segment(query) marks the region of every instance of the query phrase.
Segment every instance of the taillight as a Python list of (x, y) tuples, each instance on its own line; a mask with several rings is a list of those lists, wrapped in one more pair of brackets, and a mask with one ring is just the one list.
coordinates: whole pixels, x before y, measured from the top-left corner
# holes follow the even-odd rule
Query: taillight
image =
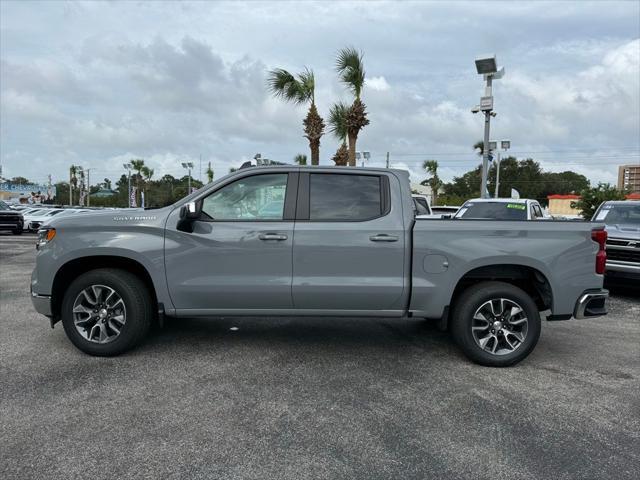
[(594, 229), (591, 233), (592, 240), (598, 243), (599, 247), (596, 257), (595, 270), (597, 274), (604, 274), (606, 267), (606, 248), (607, 232), (603, 229)]

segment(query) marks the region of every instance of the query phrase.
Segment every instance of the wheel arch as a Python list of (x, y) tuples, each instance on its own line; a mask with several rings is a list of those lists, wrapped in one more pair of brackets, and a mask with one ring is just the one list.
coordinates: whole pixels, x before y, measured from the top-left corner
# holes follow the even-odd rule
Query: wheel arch
[(51, 293), (51, 303), (53, 318), (59, 320), (61, 310), (62, 302), (66, 288), (72, 281), (80, 275), (90, 271), (102, 268), (119, 269), (130, 272), (142, 280), (150, 294), (154, 305), (158, 305), (158, 300), (156, 290), (151, 276), (148, 270), (138, 261), (127, 257), (112, 255), (95, 255), (97, 256), (80, 257), (70, 260), (61, 266), (56, 273), (53, 281)]
[(553, 293), (551, 284), (546, 276), (539, 270), (531, 266), (519, 264), (494, 264), (476, 267), (469, 270), (463, 275), (459, 279), (455, 287), (451, 298), (450, 305), (454, 305), (458, 296), (468, 287), (484, 281), (501, 281), (515, 286), (521, 289), (531, 296), (540, 311), (547, 310), (553, 310)]

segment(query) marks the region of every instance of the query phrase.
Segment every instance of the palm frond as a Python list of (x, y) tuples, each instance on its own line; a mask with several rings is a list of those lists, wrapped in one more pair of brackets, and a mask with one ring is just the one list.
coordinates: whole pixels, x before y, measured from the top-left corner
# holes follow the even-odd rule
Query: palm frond
[(300, 104), (304, 103), (313, 98), (314, 82), (313, 72), (308, 70), (298, 75), (297, 79), (289, 71), (282, 69), (275, 69), (270, 71), (267, 79), (267, 83), (270, 91), (275, 97), (283, 99), (285, 101)]
[(338, 51), (335, 68), (340, 75), (340, 81), (345, 84), (352, 92), (359, 99), (365, 82), (365, 72), (363, 62), (363, 53), (358, 51), (353, 47), (348, 47)]
[(298, 99), (298, 103), (305, 103), (310, 100), (314, 103), (315, 81), (314, 71), (306, 67), (305, 66), (305, 70), (298, 75), (299, 90), (300, 98)]
[(346, 138), (348, 133), (347, 124), (347, 117), (350, 107), (342, 102), (338, 102), (330, 108), (328, 122), (330, 127), (330, 131), (339, 139), (344, 141)]

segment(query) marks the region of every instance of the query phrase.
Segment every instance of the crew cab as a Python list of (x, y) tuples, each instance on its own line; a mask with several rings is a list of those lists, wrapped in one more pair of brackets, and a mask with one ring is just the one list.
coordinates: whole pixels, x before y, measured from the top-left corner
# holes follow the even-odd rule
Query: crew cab
[(603, 225), (569, 222), (415, 219), (408, 172), (390, 169), (334, 167), (276, 166), (246, 168), (221, 178), (169, 207), (142, 211), (119, 210), (58, 218), (39, 231), (36, 265), (30, 281), (34, 308), (51, 319), (52, 326), (60, 320), (71, 343), (88, 354), (103, 356), (120, 354), (142, 340), (154, 320), (170, 317), (263, 316), (348, 316), (402, 318), (410, 316), (436, 320), (448, 328), (464, 353), (476, 363), (504, 367), (524, 359), (536, 345), (541, 329), (541, 311), (548, 321), (605, 315), (607, 292), (603, 287), (605, 233)]
[(465, 202), (456, 213), (453, 218), (508, 220), (546, 220), (551, 218), (545, 216), (542, 208), (538, 201), (530, 199), (492, 198), (475, 198)]

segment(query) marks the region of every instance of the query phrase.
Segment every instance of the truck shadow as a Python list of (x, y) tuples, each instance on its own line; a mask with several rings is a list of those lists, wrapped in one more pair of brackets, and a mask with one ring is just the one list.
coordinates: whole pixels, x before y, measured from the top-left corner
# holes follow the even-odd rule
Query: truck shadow
[(370, 348), (387, 351), (411, 348), (429, 352), (437, 351), (449, 355), (457, 349), (447, 332), (440, 331), (434, 322), (421, 319), (369, 318), (277, 317), (219, 317), (215, 318), (166, 318), (164, 328), (155, 330), (146, 343), (149, 346), (162, 348), (168, 344), (175, 347), (180, 344), (186, 346), (208, 348), (224, 346), (252, 345), (303, 348), (324, 347), (329, 350), (364, 348)]

